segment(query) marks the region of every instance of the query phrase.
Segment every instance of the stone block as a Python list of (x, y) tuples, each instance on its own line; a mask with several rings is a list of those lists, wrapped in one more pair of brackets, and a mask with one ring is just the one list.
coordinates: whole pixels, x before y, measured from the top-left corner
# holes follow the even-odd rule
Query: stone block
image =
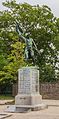
[(15, 105), (33, 105), (40, 104), (42, 101), (42, 96), (38, 94), (32, 95), (34, 94), (30, 95), (17, 95), (15, 98)]

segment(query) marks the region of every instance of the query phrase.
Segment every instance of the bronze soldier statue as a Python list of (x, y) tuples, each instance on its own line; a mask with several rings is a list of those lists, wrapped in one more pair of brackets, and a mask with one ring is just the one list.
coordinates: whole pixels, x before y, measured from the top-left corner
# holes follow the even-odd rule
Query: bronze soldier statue
[(25, 42), (26, 46), (25, 47), (25, 54), (24, 52), (25, 56), (25, 60), (27, 60), (25, 61), (32, 60), (33, 63), (34, 61), (34, 54), (33, 45), (34, 45), (36, 50), (38, 51), (35, 43), (32, 38), (29, 37), (29, 33), (26, 33), (24, 37), (24, 33), (18, 22), (16, 22), (16, 31), (18, 34), (20, 39)]

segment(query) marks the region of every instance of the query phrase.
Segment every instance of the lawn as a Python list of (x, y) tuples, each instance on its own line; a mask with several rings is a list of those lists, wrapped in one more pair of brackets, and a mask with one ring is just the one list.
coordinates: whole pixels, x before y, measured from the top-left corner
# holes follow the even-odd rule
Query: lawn
[(1, 95), (0, 93), (0, 100), (13, 100), (15, 98), (10, 95), (5, 94), (7, 95)]

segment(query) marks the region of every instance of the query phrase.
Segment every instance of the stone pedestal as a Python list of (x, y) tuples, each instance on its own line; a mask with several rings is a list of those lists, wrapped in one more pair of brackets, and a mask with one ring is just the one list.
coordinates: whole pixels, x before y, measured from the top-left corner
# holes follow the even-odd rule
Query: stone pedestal
[(42, 99), (41, 95), (36, 95), (38, 94), (34, 95), (27, 95), (23, 94), (25, 95), (20, 95), (18, 94), (15, 98), (15, 105), (34, 105), (41, 104), (42, 100)]
[(13, 111), (16, 112), (22, 112), (30, 110), (36, 110), (43, 109), (47, 107), (46, 105), (42, 104), (42, 97), (39, 93), (39, 71), (38, 67), (32, 66), (34, 67), (24, 67), (18, 70), (18, 93), (15, 97), (15, 106), (13, 106)]
[(23, 67), (23, 68), (18, 70), (18, 94), (15, 98), (15, 105), (36, 105), (41, 103), (42, 99), (42, 97), (39, 93), (39, 71), (37, 67)]

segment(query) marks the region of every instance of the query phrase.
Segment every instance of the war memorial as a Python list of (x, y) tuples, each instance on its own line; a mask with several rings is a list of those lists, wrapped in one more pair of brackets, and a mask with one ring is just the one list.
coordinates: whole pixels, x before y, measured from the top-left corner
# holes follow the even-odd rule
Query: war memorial
[(35, 43), (32, 38), (30, 38), (28, 33), (27, 33), (25, 38), (23, 35), (23, 31), (18, 22), (16, 22), (16, 32), (18, 33), (19, 37), (20, 40), (21, 38), (21, 41), (24, 41), (26, 45), (24, 53), (25, 55), (25, 61), (27, 62), (31, 61), (29, 62), (32, 62), (32, 66), (28, 66), (28, 65), (25, 67), (20, 68), (22, 69), (18, 69), (18, 93), (15, 97), (15, 105), (8, 106), (7, 109), (8, 112), (26, 112), (30, 110), (30, 111), (39, 110), (46, 108), (47, 108), (47, 105), (43, 104), (42, 101), (42, 96), (40, 95), (39, 86), (39, 68), (35, 65), (33, 65), (35, 60), (34, 52), (32, 46), (33, 44), (35, 48), (38, 53), (38, 50)]

